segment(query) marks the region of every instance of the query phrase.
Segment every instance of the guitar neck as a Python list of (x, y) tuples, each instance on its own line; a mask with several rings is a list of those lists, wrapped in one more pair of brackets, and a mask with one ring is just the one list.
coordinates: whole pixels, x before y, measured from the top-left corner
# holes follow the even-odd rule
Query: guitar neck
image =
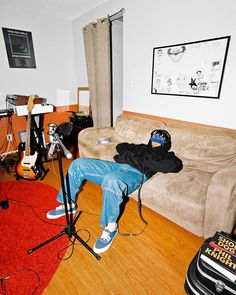
[(26, 156), (29, 156), (31, 151), (30, 144), (31, 128), (31, 111), (28, 111), (27, 127), (26, 134), (26, 138), (25, 153)]

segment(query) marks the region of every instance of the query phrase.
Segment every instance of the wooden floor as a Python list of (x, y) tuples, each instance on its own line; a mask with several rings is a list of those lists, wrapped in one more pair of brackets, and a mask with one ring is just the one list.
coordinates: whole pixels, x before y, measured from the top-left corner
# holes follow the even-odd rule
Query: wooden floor
[[(73, 254), (69, 259), (61, 262), (59, 267), (46, 289), (44, 290), (43, 295), (87, 295), (91, 294), (102, 295), (110, 294), (149, 295), (178, 295), (185, 294), (184, 287), (185, 276), (188, 265), (202, 243), (203, 239), (187, 231), (149, 209), (143, 206), (143, 215), (149, 224), (141, 235), (134, 237), (123, 236), (118, 234), (109, 250), (103, 254), (100, 261), (95, 258), (85, 247), (76, 242)], [(79, 234), (85, 241), (88, 237), (88, 230), (91, 236), (88, 243), (91, 248), (103, 229), (99, 226), (99, 218), (101, 207), (101, 199), (102, 193), (100, 187), (91, 183), (86, 183), (83, 191), (79, 196), (78, 202), (79, 210), (83, 211), (76, 225), (76, 229), (80, 229)], [(129, 199), (119, 224), (121, 232), (135, 233), (140, 231), (144, 225), (138, 216), (137, 203), (134, 199)], [(51, 162), (45, 164), (50, 170), (42, 182), (58, 188), (60, 188), (59, 175), (56, 161), (53, 166)], [(14, 173), (8, 174), (0, 166), (1, 181), (15, 179)], [(68, 159), (63, 159), (63, 166), (65, 172), (70, 162)], [(69, 256), (70, 249), (66, 252)]]

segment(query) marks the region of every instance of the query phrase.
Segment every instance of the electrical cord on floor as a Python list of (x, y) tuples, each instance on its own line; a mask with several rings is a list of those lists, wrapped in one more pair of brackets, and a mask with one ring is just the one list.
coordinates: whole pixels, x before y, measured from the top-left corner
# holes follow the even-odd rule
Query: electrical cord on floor
[[(70, 238), (69, 238), (71, 243), (67, 246), (59, 250), (57, 256), (59, 260), (67, 260), (73, 255), (74, 249), (75, 244), (76, 246), (75, 239), (76, 241), (75, 237), (73, 240)], [(43, 222), (47, 224), (54, 225), (54, 226), (65, 227), (66, 225), (49, 222), (41, 218), (37, 213), (34, 207), (26, 202), (17, 200), (10, 198), (7, 199), (21, 204), (20, 205), (28, 206), (33, 212), (38, 219)], [(81, 231), (85, 231), (88, 233), (88, 237), (85, 241), (86, 244), (90, 239), (91, 238), (91, 234), (89, 230), (85, 228), (81, 228), (76, 231), (76, 233), (77, 233)], [(70, 248), (68, 247), (72, 247), (71, 253), (65, 258), (62, 258), (61, 254), (64, 250)], [(45, 211), (44, 210), (38, 207), (35, 208)], [(89, 214), (88, 211), (87, 213)]]
[(5, 138), (0, 148), (0, 150), (1, 154), (5, 152), (6, 149), (7, 139)]
[[(81, 245), (81, 243), (78, 243), (78, 244), (75, 242), (76, 240), (75, 236), (73, 239), (71, 237), (70, 240), (71, 243), (67, 246), (63, 248), (59, 251), (57, 256), (59, 260), (68, 260), (73, 254), (75, 245)], [(76, 230), (76, 234), (81, 231), (86, 231), (88, 234), (88, 238), (83, 242), (87, 243), (90, 239), (91, 237), (91, 234), (89, 230), (84, 228), (83, 228)], [(65, 250), (70, 248), (71, 247), (72, 247), (71, 252), (66, 258), (64, 258), (61, 256), (61, 252), (63, 252)]]
[(146, 220), (143, 218), (142, 214), (142, 210), (141, 195), (141, 191), (144, 181), (144, 174), (142, 174), (142, 179), (138, 192), (138, 210), (140, 219), (142, 220), (145, 225), (141, 231), (137, 233), (121, 233), (119, 229), (118, 230), (119, 234), (123, 236), (137, 236), (143, 233), (146, 228), (148, 224)]
[(47, 224), (48, 224), (61, 227), (64, 226), (65, 226), (65, 224), (61, 224), (50, 222), (49, 222), (45, 220), (39, 216), (35, 209), (37, 209), (45, 212), (46, 215), (46, 211), (43, 209), (39, 207), (35, 207), (27, 203), (28, 202), (18, 200), (11, 198), (8, 197), (8, 201), (9, 200), (13, 202), (18, 203), (23, 206), (28, 207), (32, 210), (36, 217), (41, 221)]
[(5, 194), (7, 195), (12, 189), (14, 185), (16, 182), (17, 181), (12, 181), (11, 185), (8, 189), (8, 190)]
[[(14, 132), (13, 131), (12, 123), (12, 119), (11, 117), (7, 117), (6, 122), (6, 136), (2, 145), (0, 148), (1, 154), (6, 152), (7, 154), (9, 151), (9, 150), (11, 144), (13, 148), (13, 150), (18, 150), (17, 143)], [(7, 138), (7, 134), (8, 135), (10, 134), (12, 135), (12, 139), (10, 142)], [(3, 148), (3, 152), (2, 150)]]
[[(70, 242), (71, 243), (67, 246), (63, 248), (58, 251), (57, 258), (60, 260), (68, 260), (73, 254), (75, 245), (79, 245), (76, 243), (75, 244), (76, 239), (74, 238), (69, 238)], [(66, 227), (65, 226), (65, 225), (48, 222), (40, 217), (35, 210), (35, 208), (31, 205), (26, 202), (17, 200), (10, 198), (7, 199), (21, 204), (20, 205), (28, 206), (33, 212), (38, 219), (47, 224), (63, 227), (62, 226)], [(91, 238), (91, 234), (89, 230), (85, 228), (81, 228), (76, 231), (76, 233), (77, 233), (81, 231), (86, 231), (88, 235), (88, 237), (85, 241), (86, 244), (90, 239)], [(70, 248), (71, 246), (72, 248), (71, 253), (65, 258), (64, 259), (61, 253), (65, 250)], [(43, 210), (42, 208), (36, 207), (38, 209)], [(88, 212), (87, 212), (88, 214), (90, 213)], [(92, 214), (91, 212), (90, 214)], [(33, 293), (31, 294), (33, 295)]]
[(6, 293), (5, 282), (6, 280), (12, 277), (18, 273), (21, 272), (32, 272), (35, 276), (37, 280), (37, 283), (33, 290), (28, 294), (30, 295), (34, 295), (36, 294), (38, 289), (40, 285), (41, 280), (39, 274), (35, 271), (33, 269), (27, 268), (21, 268), (23, 269), (18, 269), (15, 271), (8, 274), (4, 275), (1, 277), (0, 278), (1, 291), (1, 295), (9, 295)]
[(65, 226), (64, 224), (60, 224), (49, 222), (41, 218), (37, 213), (35, 209), (41, 210), (41, 211), (45, 212), (45, 215), (47, 212), (45, 210), (39, 207), (35, 207), (31, 205), (24, 201), (17, 200), (13, 198), (8, 197), (9, 192), (11, 191), (13, 187), (16, 182), (17, 181), (13, 181), (7, 192), (6, 191), (5, 196), (6, 200), (9, 200), (16, 203), (17, 204), (19, 203), (20, 205), (29, 207), (33, 212), (37, 218), (43, 222), (51, 225), (60, 226)]
[(147, 223), (140, 232), (134, 233), (122, 233), (118, 228), (118, 233), (122, 236), (130, 236), (130, 237), (134, 236), (138, 236), (143, 233), (147, 226)]

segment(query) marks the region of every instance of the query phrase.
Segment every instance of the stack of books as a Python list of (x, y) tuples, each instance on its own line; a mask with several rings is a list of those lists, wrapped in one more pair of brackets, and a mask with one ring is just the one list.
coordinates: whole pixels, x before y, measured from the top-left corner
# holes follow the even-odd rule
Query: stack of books
[(209, 241), (209, 242), (204, 244), (201, 250), (200, 257), (203, 261), (233, 282), (236, 282), (236, 240), (221, 232), (216, 232), (216, 234)]

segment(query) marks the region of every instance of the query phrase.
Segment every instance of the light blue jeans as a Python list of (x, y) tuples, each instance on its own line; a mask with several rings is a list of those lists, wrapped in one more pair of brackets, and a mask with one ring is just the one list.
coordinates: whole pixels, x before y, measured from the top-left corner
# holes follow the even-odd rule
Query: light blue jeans
[[(72, 202), (76, 202), (77, 195), (84, 180), (87, 180), (97, 184), (101, 185), (103, 191), (102, 210), (100, 220), (100, 225), (104, 227), (109, 223), (116, 222), (120, 213), (120, 205), (123, 201), (123, 197), (127, 196), (137, 189), (143, 181), (144, 181), (148, 178), (138, 170), (127, 164), (121, 164), (114, 162), (85, 158), (78, 158), (72, 162), (68, 170), (67, 177), (66, 177), (69, 183), (70, 194)], [(63, 194), (61, 189), (57, 197), (57, 201), (63, 203)], [(65, 189), (67, 193), (66, 179), (65, 181)]]

